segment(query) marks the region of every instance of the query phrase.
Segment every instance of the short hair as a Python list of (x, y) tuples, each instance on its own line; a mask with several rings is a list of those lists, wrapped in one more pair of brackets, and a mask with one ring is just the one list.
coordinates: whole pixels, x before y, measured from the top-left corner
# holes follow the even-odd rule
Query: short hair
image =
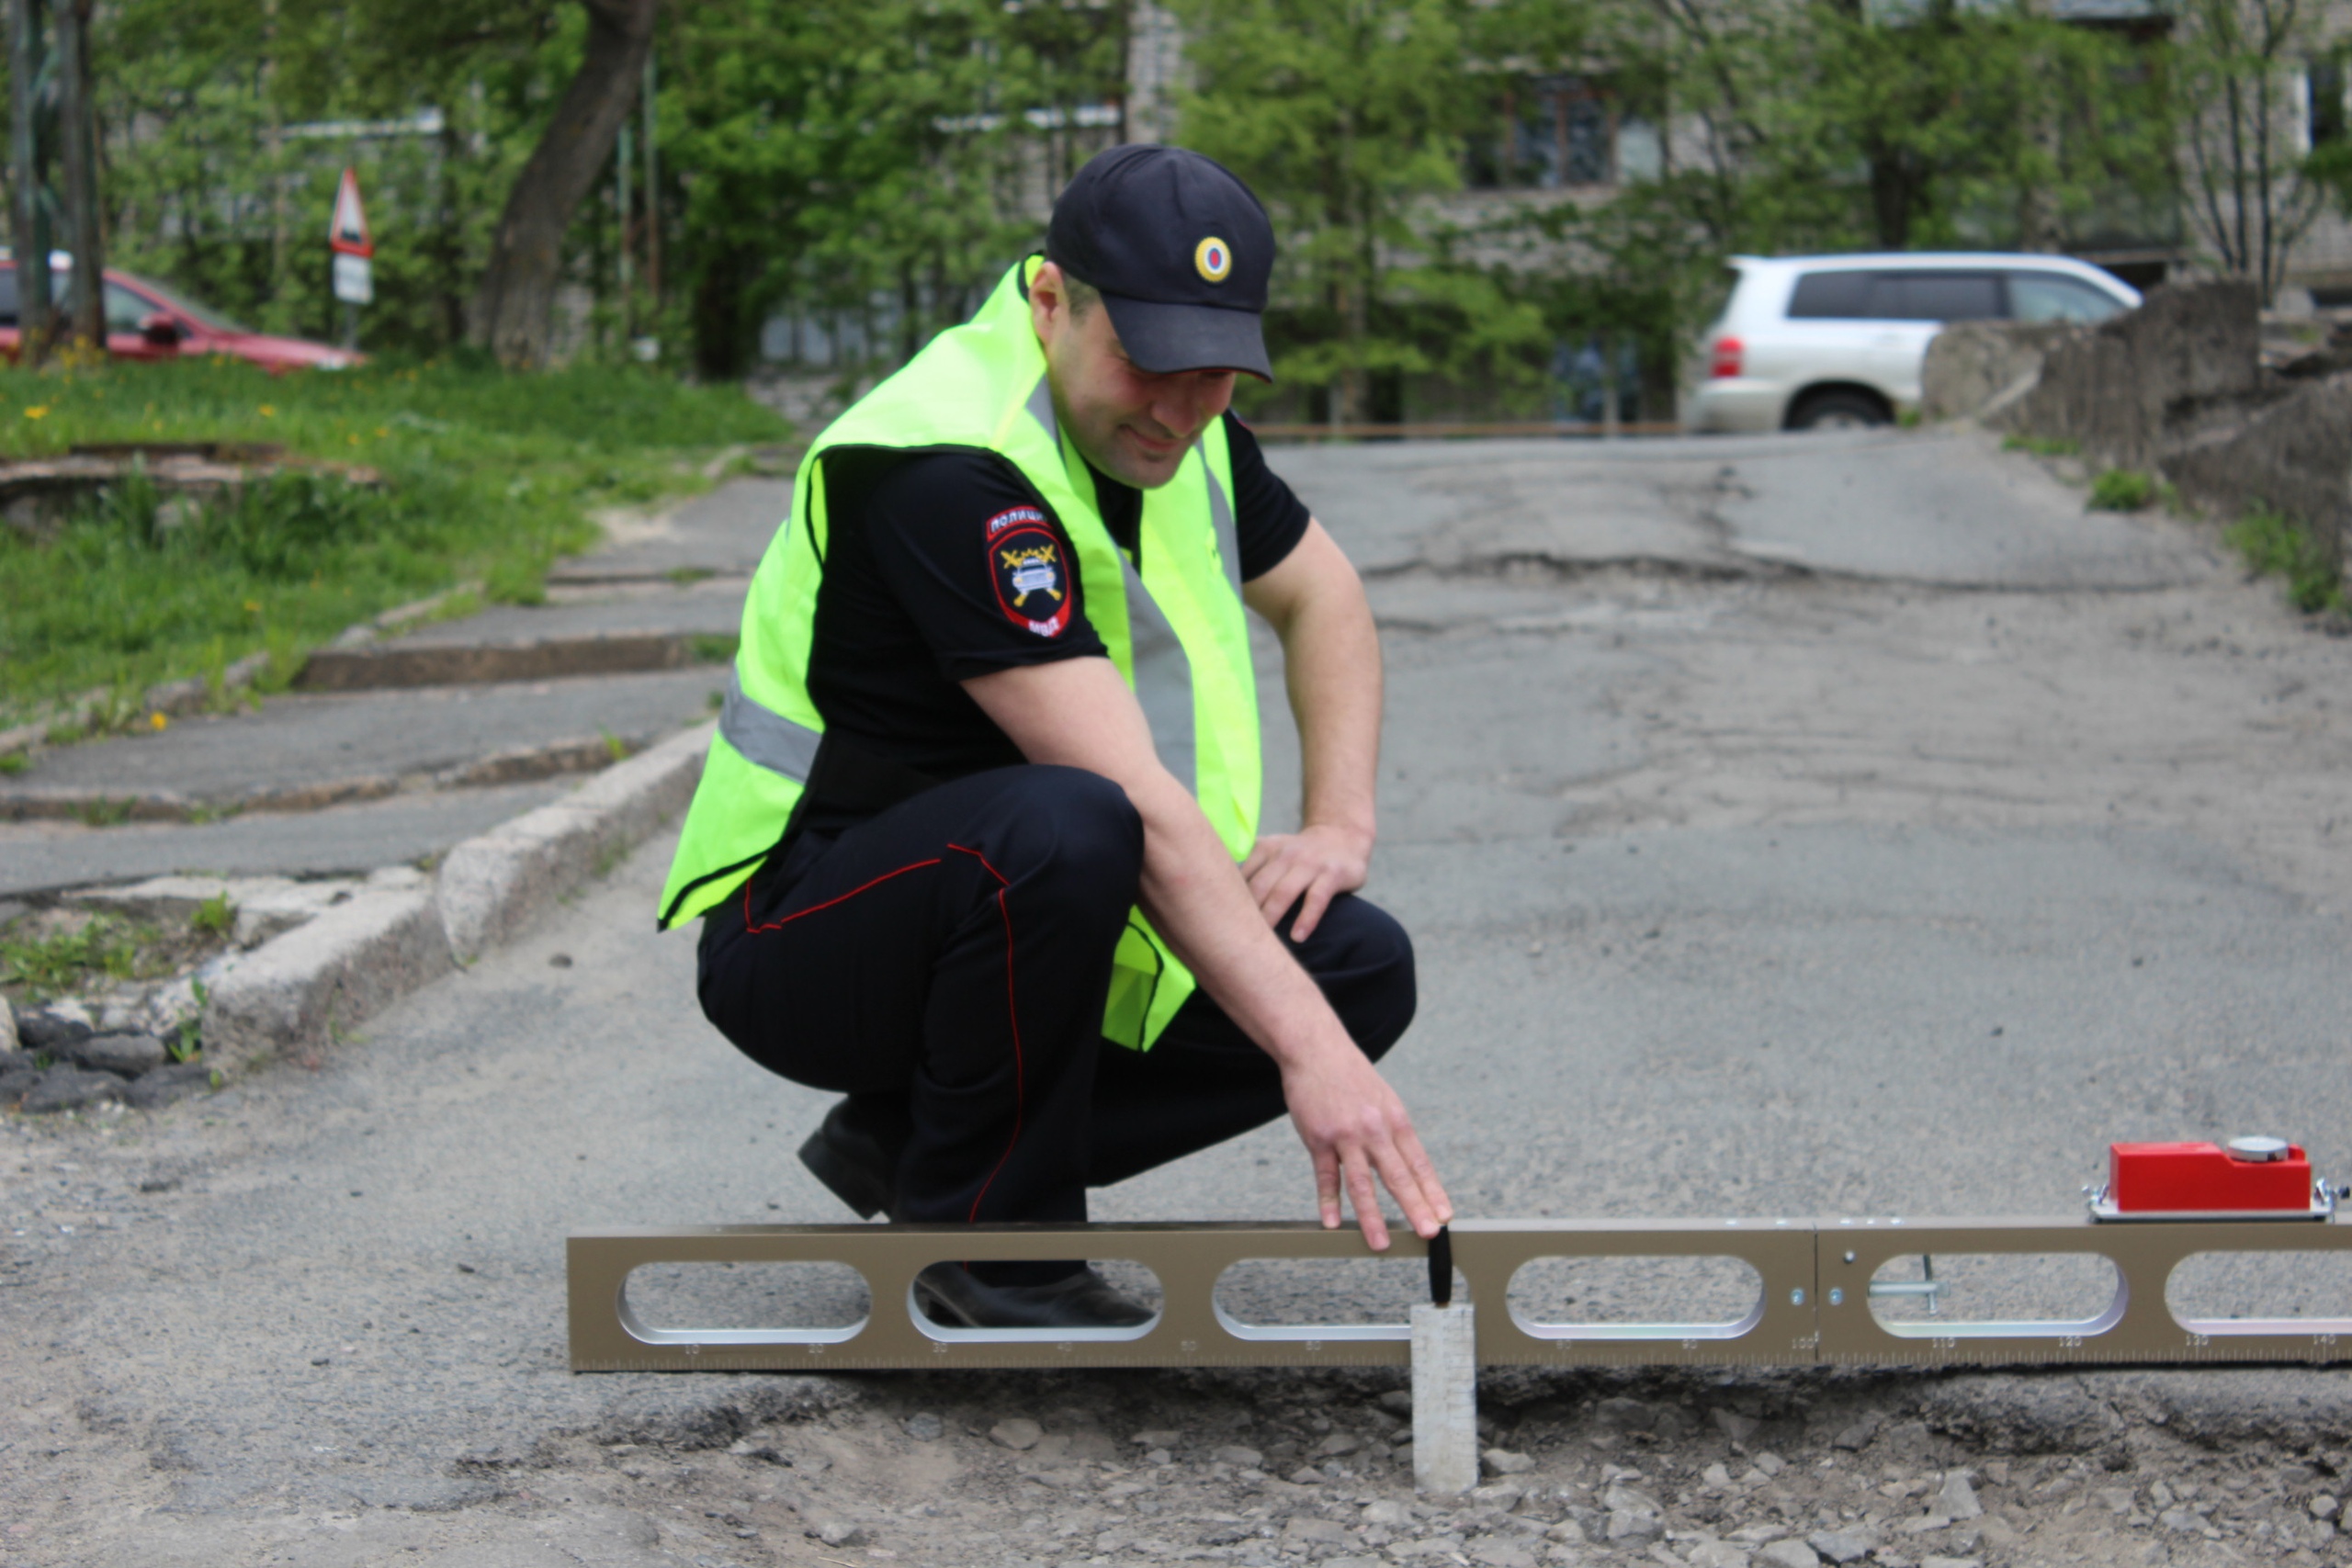
[(1061, 273), (1064, 295), (1069, 303), (1073, 319), (1082, 318), (1102, 302), (1102, 292), (1093, 286), (1079, 278), (1065, 268)]

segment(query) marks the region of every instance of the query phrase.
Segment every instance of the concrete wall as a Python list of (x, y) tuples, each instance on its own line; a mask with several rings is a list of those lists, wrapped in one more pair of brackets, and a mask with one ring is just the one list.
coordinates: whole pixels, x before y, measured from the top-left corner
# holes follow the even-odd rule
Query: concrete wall
[(2227, 520), (2258, 507), (2274, 509), (2301, 522), (2310, 536), (2328, 552), (2340, 574), (2345, 561), (2345, 534), (2352, 525), (2352, 373), (2341, 373), (2321, 380), (2304, 382), (2277, 400), (2254, 410), (2235, 427), (2216, 430), (2160, 457), (2158, 467), (2186, 500)]
[(2257, 292), (2244, 280), (2224, 280), (2159, 289), (2140, 308), (2092, 327), (2075, 329), (2047, 347), (2037, 382), (1996, 417), (2003, 427), (2040, 436), (2075, 441), (2091, 459), (2108, 466), (2150, 470), (2163, 451), (2198, 434), (2213, 412), (2230, 412), (2235, 400), (2257, 396), (2262, 388)]
[(1964, 322), (1945, 328), (1929, 343), (1922, 375), (1922, 417), (1930, 420), (1967, 417), (1990, 420), (2035, 387), (2049, 351), (2084, 331), (2066, 322)]
[(2352, 525), (2352, 374), (2331, 354), (2313, 357), (2316, 374), (2285, 376), (2262, 368), (2256, 289), (2248, 282), (2231, 280), (2164, 288), (2137, 310), (2092, 327), (1991, 322), (1950, 329), (1931, 343), (1923, 376), (1923, 411), (1931, 418), (1970, 417), (2034, 439), (2071, 442), (2093, 466), (2161, 472), (2195, 505), (2227, 522), (2256, 508), (2275, 509), (2299, 521), (2342, 570), (2345, 531)]

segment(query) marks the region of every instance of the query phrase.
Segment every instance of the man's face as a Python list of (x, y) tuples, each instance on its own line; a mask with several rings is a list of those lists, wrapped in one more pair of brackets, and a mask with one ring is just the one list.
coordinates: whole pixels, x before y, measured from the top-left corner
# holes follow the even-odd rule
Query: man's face
[(1049, 380), (1058, 418), (1082, 454), (1101, 471), (1136, 489), (1156, 489), (1173, 479), (1193, 440), (1231, 401), (1235, 371), (1201, 370), (1156, 375), (1137, 367), (1125, 354), (1104, 305), (1074, 315), (1058, 268), (1049, 262), (1030, 287), (1034, 322), (1047, 360)]

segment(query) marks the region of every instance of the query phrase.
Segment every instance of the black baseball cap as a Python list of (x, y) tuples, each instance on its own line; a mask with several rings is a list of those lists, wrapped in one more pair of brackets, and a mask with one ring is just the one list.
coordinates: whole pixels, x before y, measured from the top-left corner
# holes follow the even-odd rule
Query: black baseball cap
[(1275, 248), (1272, 226), (1261, 204), (1237, 175), (1203, 154), (1161, 144), (1128, 144), (1100, 152), (1080, 170), (1054, 205), (1045, 254), (1066, 273), (1101, 291), (1125, 352), (1139, 367), (1154, 373), (1230, 368), (1272, 380), (1261, 329)]

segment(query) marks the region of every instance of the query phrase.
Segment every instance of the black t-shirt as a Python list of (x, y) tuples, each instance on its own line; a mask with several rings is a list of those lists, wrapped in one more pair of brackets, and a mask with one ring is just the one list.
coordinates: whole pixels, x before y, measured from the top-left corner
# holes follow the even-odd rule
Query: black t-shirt
[[(941, 780), (1022, 761), (1021, 752), (958, 683), (996, 670), (1106, 652), (1087, 617), (1072, 552), (1059, 519), (1043, 507), (1009, 462), (990, 453), (956, 451), (913, 456), (844, 489), (846, 504), (830, 518), (828, 553), (816, 607), (808, 689), (826, 725), (869, 751)], [(1269, 468), (1253, 436), (1227, 412), (1239, 571), (1246, 581), (1285, 559), (1306, 531), (1309, 511)], [(1088, 466), (1105, 525), (1133, 558), (1138, 543), (1142, 496)], [(859, 817), (810, 804), (799, 825), (819, 831), (838, 830)]]

